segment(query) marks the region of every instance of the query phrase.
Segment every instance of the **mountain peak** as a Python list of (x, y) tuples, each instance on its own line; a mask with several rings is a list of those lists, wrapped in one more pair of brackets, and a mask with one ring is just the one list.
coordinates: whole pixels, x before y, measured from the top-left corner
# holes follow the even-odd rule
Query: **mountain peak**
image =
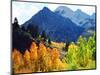
[(85, 19), (91, 17), (89, 15), (80, 9), (78, 9), (75, 11), (75, 15), (78, 19), (83, 18)]
[(60, 6), (57, 8), (64, 8), (67, 9), (65, 8), (71, 9), (65, 6)]
[(50, 9), (46, 7), (45, 7), (41, 10), (44, 11), (50, 11)]
[(35, 15), (23, 25), (26, 29), (27, 28), (29, 23), (33, 24), (31, 25), (37, 25), (39, 28), (40, 35), (42, 31), (43, 32), (44, 29), (46, 33), (46, 35), (50, 37), (52, 41), (63, 42), (67, 41), (66, 40), (66, 37), (71, 38), (68, 40), (73, 41), (77, 40), (78, 36), (83, 32), (83, 28), (79, 27), (75, 24), (69, 19), (67, 19), (63, 17), (62, 16), (57, 14), (57, 13), (52, 12), (51, 10), (46, 7), (45, 6), (42, 10), (37, 13), (35, 14), (37, 15)]
[(72, 12), (74, 11), (69, 8), (65, 6), (60, 6), (56, 8), (55, 12), (60, 11), (68, 12), (68, 11)]
[(79, 9), (78, 9), (74, 12), (83, 12)]
[(80, 9), (78, 9), (74, 12), (78, 14), (83, 14), (87, 16), (89, 16), (89, 15)]

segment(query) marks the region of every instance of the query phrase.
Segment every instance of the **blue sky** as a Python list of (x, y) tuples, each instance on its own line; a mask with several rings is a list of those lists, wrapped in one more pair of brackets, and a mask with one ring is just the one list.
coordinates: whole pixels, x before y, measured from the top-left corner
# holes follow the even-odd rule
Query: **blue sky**
[(61, 4), (63, 5), (59, 4), (61, 5), (57, 4), (48, 4), (44, 3), (46, 4), (40, 3), (36, 3), (22, 2), (14, 2), (13, 0), (12, 5), (12, 23), (14, 19), (14, 17), (17, 17), (19, 21), (19, 24), (23, 24), (24, 22), (28, 20), (40, 10), (44, 8), (42, 7), (47, 7), (51, 10), (54, 11), (57, 7), (62, 6), (66, 6), (73, 10), (74, 11), (78, 9), (80, 9), (84, 12), (90, 15), (93, 15), (91, 14), (95, 12), (95, 7), (87, 6), (83, 6), (69, 5), (65, 5)]

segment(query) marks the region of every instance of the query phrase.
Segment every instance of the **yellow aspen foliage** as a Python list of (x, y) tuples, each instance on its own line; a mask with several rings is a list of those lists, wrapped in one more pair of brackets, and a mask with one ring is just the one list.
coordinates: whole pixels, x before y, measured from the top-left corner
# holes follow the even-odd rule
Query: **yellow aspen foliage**
[(22, 65), (22, 54), (16, 49), (14, 49), (12, 53), (12, 59), (14, 71), (18, 71), (19, 70), (21, 65)]
[(78, 47), (76, 46), (78, 45), (72, 44), (70, 45), (69, 45), (68, 49), (72, 51), (73, 53), (76, 52)]
[(40, 57), (43, 56), (41, 57), (45, 57), (45, 56), (47, 52), (46, 48), (43, 43), (40, 43), (39, 46), (39, 51), (38, 52)]
[(64, 69), (64, 65), (65, 66), (62, 62), (59, 57), (60, 57), (60, 55), (59, 51), (55, 48), (53, 48), (51, 53), (52, 63), (52, 69), (56, 70), (60, 70)]
[(12, 53), (12, 59), (14, 60), (15, 57), (18, 53), (17, 49), (14, 49)]
[(33, 73), (35, 70), (36, 72), (38, 68), (37, 64), (38, 66), (38, 57), (37, 48), (38, 48), (35, 42), (32, 42), (31, 46), (30, 47), (30, 56), (31, 64), (31, 68), (33, 69)]
[(37, 48), (38, 48), (36, 44), (34, 43), (36, 42), (32, 42), (32, 44), (30, 48), (30, 57), (31, 61), (36, 60), (38, 56), (37, 52)]
[(21, 56), (22, 56), (20, 52), (16, 49), (14, 49), (14, 51), (12, 53), (12, 58), (14, 63), (19, 65), (20, 63), (21, 65)]
[(52, 60), (54, 60), (58, 58), (59, 58), (60, 54), (59, 56), (59, 51), (55, 48), (53, 48), (51, 54)]
[[(21, 68), (20, 70), (14, 70), (17, 72), (23, 72), (27, 71), (34, 72), (42, 72), (40, 71), (45, 72), (52, 71), (57, 70), (55, 71), (59, 70), (63, 70), (64, 69), (64, 65), (60, 59), (60, 54), (58, 50), (56, 49), (58, 48), (52, 48), (52, 49), (48, 47), (47, 47), (42, 43), (38, 44), (40, 45), (38, 47), (35, 42), (32, 42), (32, 43), (30, 47), (29, 52), (27, 49), (25, 52), (22, 58), (22, 55), (19, 51), (15, 49), (12, 53), (12, 59), (14, 60), (14, 64), (18, 63), (19, 65), (16, 66), (16, 64), (14, 69), (16, 69), (17, 66), (17, 69), (20, 65), (19, 63), (21, 63)], [(22, 64), (23, 62), (23, 66)]]
[(51, 50), (48, 46), (47, 51), (50, 55), (51, 51)]
[(52, 69), (52, 60), (49, 60), (48, 63), (48, 68), (51, 69)]
[(28, 50), (26, 50), (24, 54), (24, 63), (27, 65), (29, 65), (30, 61), (30, 54)]
[(48, 71), (48, 62), (50, 59), (49, 53), (48, 53), (47, 49), (43, 43), (40, 43), (39, 46), (38, 54), (38, 58), (39, 66), (40, 70), (46, 72), (44, 71)]
[(78, 61), (77, 60), (77, 56), (78, 46), (73, 43), (71, 43), (68, 48), (67, 58), (67, 62), (70, 63), (74, 63), (74, 65), (76, 65)]

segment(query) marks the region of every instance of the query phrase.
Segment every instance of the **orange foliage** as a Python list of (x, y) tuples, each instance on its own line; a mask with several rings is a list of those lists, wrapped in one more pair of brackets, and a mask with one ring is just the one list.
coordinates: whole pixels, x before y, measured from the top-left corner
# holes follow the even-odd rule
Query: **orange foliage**
[(47, 51), (45, 46), (43, 45), (45, 44), (40, 43), (39, 46), (39, 51), (38, 51), (40, 56), (44, 56), (43, 57), (46, 55)]
[(60, 57), (60, 55), (59, 51), (55, 48), (53, 48), (51, 53), (52, 61), (52, 68), (56, 70), (60, 70), (64, 69), (64, 63), (62, 63), (62, 62), (59, 57)]
[(20, 65), (21, 64), (21, 60), (22, 56), (20, 52), (16, 49), (14, 49), (14, 51), (12, 53), (12, 57), (13, 63)]
[(28, 50), (26, 50), (24, 54), (24, 62), (27, 66), (30, 62), (30, 54)]
[(38, 48), (36, 44), (33, 42), (30, 48), (30, 57), (31, 61), (34, 60), (36, 60), (38, 56), (37, 52), (37, 48)]
[[(63, 65), (64, 67), (64, 65), (60, 59), (59, 56), (60, 58), (60, 53), (59, 52), (56, 48), (52, 48), (52, 49), (48, 47), (47, 47), (42, 43), (39, 44), (39, 47), (37, 46), (35, 42), (33, 42), (30, 47), (29, 52), (27, 49), (24, 54), (23, 56), (19, 51), (18, 52), (15, 48), (14, 51), (12, 53), (12, 60), (14, 61), (13, 65), (14, 64), (17, 62), (18, 64), (22, 63), (21, 59), (22, 61), (23, 59), (24, 65), (20, 70), (18, 70), (14, 72), (18, 72), (22, 73), (20, 72), (24, 73), (25, 69), (27, 72), (31, 71), (29, 72), (33, 71), (31, 72), (37, 72), (41, 71), (45, 72), (46, 71), (50, 71), (64, 69)], [(26, 68), (26, 67), (30, 65), (30, 68)]]
[(53, 60), (57, 59), (58, 57), (59, 59), (60, 54), (59, 56), (59, 51), (55, 48), (53, 48), (51, 53), (52, 59)]

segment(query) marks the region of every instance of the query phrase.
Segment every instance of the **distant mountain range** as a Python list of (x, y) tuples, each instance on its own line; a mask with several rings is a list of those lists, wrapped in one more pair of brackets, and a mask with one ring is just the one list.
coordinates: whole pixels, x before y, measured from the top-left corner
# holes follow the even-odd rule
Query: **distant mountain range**
[(75, 11), (73, 11), (69, 8), (65, 6), (61, 6), (59, 7), (55, 10), (55, 14), (56, 13), (66, 18), (68, 18), (72, 20), (72, 22), (73, 22), (79, 26), (82, 26), (84, 28), (88, 28), (92, 26), (95, 26), (95, 18), (96, 14), (94, 13), (91, 15), (89, 15), (79, 9), (78, 9)]
[(35, 25), (38, 26), (40, 35), (43, 31), (45, 31), (47, 36), (49, 36), (52, 41), (62, 42), (66, 42), (66, 40), (72, 41), (76, 41), (80, 35), (84, 34), (83, 33), (85, 34), (86, 31), (85, 30), (91, 27), (94, 27), (95, 29), (95, 12), (94, 14), (90, 16), (83, 12), (79, 9), (74, 12), (74, 10), (73, 12), (70, 8), (63, 6), (58, 7), (55, 11), (51, 11), (49, 8), (45, 7), (41, 10), (38, 12), (22, 25), (22, 27), (26, 28), (24, 29), (28, 29), (29, 24), (30, 25), (34, 25), (33, 26)]

